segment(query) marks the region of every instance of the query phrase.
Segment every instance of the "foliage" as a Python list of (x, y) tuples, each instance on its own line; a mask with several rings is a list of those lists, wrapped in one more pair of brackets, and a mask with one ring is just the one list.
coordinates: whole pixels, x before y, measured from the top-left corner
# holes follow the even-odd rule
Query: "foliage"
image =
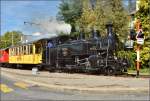
[(87, 33), (91, 28), (96, 27), (96, 29), (100, 30), (100, 34), (103, 36), (104, 35), (106, 35), (106, 31), (105, 27), (106, 23), (111, 22), (113, 23), (114, 33), (116, 33), (120, 40), (123, 40), (125, 38), (128, 28), (128, 23), (127, 14), (122, 5), (122, 2), (119, 0), (113, 0), (109, 1), (105, 0), (96, 0), (96, 4), (94, 9), (91, 8), (89, 0), (85, 0), (83, 4), (84, 4), (83, 7), (83, 12), (81, 18), (80, 17), (79, 21), (82, 25), (83, 26), (87, 28)]
[(136, 53), (133, 51), (118, 51), (117, 53), (117, 57), (121, 58), (125, 58), (129, 60), (131, 67), (129, 68), (134, 69), (135, 69), (135, 65), (136, 61), (135, 62), (136, 58)]
[(140, 53), (141, 57), (141, 61), (143, 69), (145, 67), (147, 67), (147, 69), (150, 65), (150, 47), (143, 47), (142, 51), (141, 49), (141, 55)]
[[(127, 13), (123, 7), (122, 1), (118, 0), (77, 0), (79, 1), (73, 0), (65, 0), (67, 1), (62, 1), (62, 3), (60, 5), (60, 10), (59, 15), (62, 15), (59, 17), (63, 18), (64, 21), (71, 24), (73, 23), (74, 27), (77, 27), (82, 28), (78, 30), (81, 30), (83, 27), (83, 30), (88, 38), (90, 33), (90, 32), (92, 28), (95, 28), (99, 30), (101, 35), (101, 36), (106, 35), (106, 31), (105, 27), (106, 23), (107, 23), (110, 21), (113, 23), (114, 27), (114, 32), (118, 35), (121, 40), (125, 38), (128, 28), (128, 24)], [(71, 4), (74, 4), (80, 8), (77, 9), (72, 7), (75, 7)], [(93, 4), (95, 5), (92, 5)]]
[[(128, 31), (128, 25), (129, 21), (127, 15), (128, 17), (127, 13), (123, 7), (123, 4), (121, 0), (109, 0), (108, 4), (107, 8), (108, 6), (108, 10), (110, 8), (109, 12), (110, 11), (108, 18), (110, 20), (112, 20), (114, 27), (113, 25), (114, 31), (115, 32), (121, 41), (122, 39), (123, 41), (124, 37), (125, 39)], [(107, 15), (106, 16), (107, 18)]]
[[(150, 73), (149, 68), (141, 68), (140, 71), (140, 75), (150, 75)], [(136, 74), (137, 73), (136, 70), (131, 69), (133, 68), (129, 68), (128, 71), (129, 74)]]
[[(123, 51), (118, 51), (117, 54), (118, 57), (122, 58), (126, 58), (130, 61), (131, 67), (130, 69), (136, 69), (136, 64), (135, 66), (136, 62), (136, 52), (134, 51), (125, 51), (121, 50)], [(150, 47), (143, 47), (143, 48), (140, 53), (141, 59), (141, 68), (148, 68), (150, 65)]]
[[(5, 35), (1, 36), (1, 41), (0, 48), (4, 48), (8, 47), (12, 45), (12, 38), (13, 38), (13, 44), (15, 45), (19, 42), (21, 38), (22, 32), (18, 31), (10, 31), (12, 32), (7, 32), (3, 34)], [(13, 37), (12, 37), (12, 36), (13, 36)]]
[(71, 24), (72, 28), (71, 32), (75, 32), (76, 28), (75, 30), (75, 23), (78, 18), (79, 20), (80, 15), (81, 17), (82, 9), (82, 1), (80, 0), (62, 0), (59, 6), (59, 10), (60, 9), (58, 14), (57, 17), (58, 20), (62, 20), (66, 22), (67, 23)]

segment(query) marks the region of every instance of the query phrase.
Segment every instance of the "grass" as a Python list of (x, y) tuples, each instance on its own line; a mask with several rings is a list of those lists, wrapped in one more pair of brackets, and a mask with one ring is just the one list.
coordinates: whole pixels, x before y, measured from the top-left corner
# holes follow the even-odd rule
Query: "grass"
[[(142, 68), (144, 69), (140, 69), (140, 74), (143, 75), (150, 75), (150, 68)], [(130, 69), (128, 69), (128, 73), (131, 74), (136, 74), (136, 70)]]

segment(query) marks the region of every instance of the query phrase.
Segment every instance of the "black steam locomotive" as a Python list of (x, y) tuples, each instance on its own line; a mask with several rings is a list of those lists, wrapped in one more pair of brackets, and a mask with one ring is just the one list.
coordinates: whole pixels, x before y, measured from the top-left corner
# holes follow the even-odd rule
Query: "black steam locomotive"
[(54, 38), (48, 39), (44, 39), (43, 44), (43, 48), (42, 65), (38, 65), (46, 68), (50, 71), (54, 71), (59, 70), (59, 71), (80, 72), (84, 72), (103, 73), (109, 75), (119, 74), (122, 73), (126, 72), (129, 65), (126, 59), (121, 59), (116, 57), (114, 54), (117, 47), (116, 46), (116, 38), (114, 33), (112, 33), (112, 24), (108, 24), (106, 25), (107, 31), (107, 35), (106, 37), (102, 37), (98, 36), (98, 32), (97, 31), (93, 31), (92, 36), (93, 37), (87, 40), (86, 40), (82, 38), (83, 34), (79, 35), (82, 37), (78, 40), (69, 40), (71, 39), (67, 36)]

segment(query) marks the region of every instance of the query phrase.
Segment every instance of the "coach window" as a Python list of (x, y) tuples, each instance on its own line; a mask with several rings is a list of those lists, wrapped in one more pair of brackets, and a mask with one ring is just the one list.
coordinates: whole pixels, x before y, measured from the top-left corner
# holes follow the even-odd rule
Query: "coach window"
[(20, 53), (20, 47), (17, 47), (17, 55), (21, 54)]
[(20, 46), (20, 55), (22, 55), (22, 46)]
[(13, 54), (14, 52), (13, 53), (13, 48), (11, 48), (11, 56), (15, 55)]
[(13, 53), (14, 57), (16, 54), (16, 50), (14, 46), (13, 50), (14, 48)]
[(15, 48), (13, 48), (13, 56), (15, 56)]
[(14, 49), (12, 47), (11, 51), (12, 55), (11, 53), (12, 57), (14, 54)]
[(25, 52), (27, 56), (28, 54), (28, 46), (26, 44), (25, 48), (26, 46), (26, 51)]
[(16, 53), (16, 48), (14, 48), (13, 54), (15, 57)]
[(30, 55), (30, 45), (28, 45), (28, 55)]
[(30, 55), (30, 45), (28, 45), (28, 55)]
[(33, 48), (31, 44), (30, 47), (30, 54), (33, 54)]
[(11, 54), (9, 55), (13, 56), (13, 48), (11, 48), (10, 51)]
[(16, 56), (16, 48), (14, 48), (14, 56)]
[(18, 47), (16, 47), (15, 50), (15, 55), (18, 55)]
[(13, 48), (13, 56), (15, 56), (15, 48)]
[(14, 48), (12, 48), (12, 56), (14, 56)]
[(23, 54), (26, 55), (26, 46), (23, 46), (24, 51)]
[(26, 45), (26, 55), (28, 55), (28, 45)]
[(23, 55), (23, 46), (21, 46), (21, 55)]
[(11, 56), (12, 52), (10, 47), (9, 52), (9, 56)]
[(17, 47), (17, 55), (19, 55), (19, 47)]
[(19, 47), (17, 47), (17, 55), (19, 55)]
[(21, 47), (19, 47), (19, 56), (21, 53)]
[(24, 46), (24, 55), (26, 55), (26, 46)]
[(19, 47), (16, 47), (16, 54), (17, 56), (19, 52), (17, 51), (19, 51)]
[(15, 46), (13, 49), (13, 56), (15, 56)]
[(17, 47), (15, 47), (15, 55), (17, 55)]
[(12, 57), (14, 55), (13, 52), (14, 54), (13, 49), (12, 47), (11, 52)]
[(20, 55), (20, 47), (18, 47), (18, 55)]
[(14, 56), (14, 48), (12, 48), (12, 56)]
[(28, 45), (28, 55), (30, 55), (30, 45)]
[(14, 49), (14, 56), (16, 56), (16, 46)]
[(19, 48), (19, 55), (21, 55), (21, 45)]
[(15, 51), (15, 55), (17, 55), (17, 52), (18, 50), (16, 46)]

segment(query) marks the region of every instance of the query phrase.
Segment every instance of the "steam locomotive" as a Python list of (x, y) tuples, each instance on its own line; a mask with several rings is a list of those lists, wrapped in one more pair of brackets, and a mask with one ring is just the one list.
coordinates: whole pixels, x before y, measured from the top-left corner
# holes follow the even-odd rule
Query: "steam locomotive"
[[(23, 67), (26, 68), (30, 66), (32, 67), (35, 66), (39, 68), (40, 69), (44, 69), (42, 68), (49, 70), (50, 72), (54, 71), (73, 72), (85, 72), (100, 73), (108, 75), (112, 75), (119, 74), (126, 72), (129, 65), (127, 59), (119, 58), (114, 54), (117, 48), (116, 42), (117, 43), (115, 35), (112, 31), (112, 23), (111, 25), (110, 23), (106, 25), (107, 31), (107, 36), (105, 37), (100, 37), (98, 31), (93, 31), (92, 33), (92, 37), (88, 39), (84, 39), (82, 32), (80, 35), (80, 39), (78, 40), (70, 40), (70, 37), (66, 36), (61, 36), (52, 38), (48, 38), (42, 39), (35, 41), (7, 48), (7, 51), (9, 59), (7, 59), (7, 62), (1, 61), (0, 62), (1, 66), (2, 64), (8, 67), (12, 67), (15, 66), (19, 68)], [(4, 58), (3, 55), (1, 55), (1, 58)]]
[(114, 34), (112, 32), (112, 24), (108, 24), (106, 25), (107, 31), (107, 36), (102, 38), (103, 37), (98, 36), (98, 31), (93, 31), (92, 36), (93, 37), (87, 40), (83, 39), (83, 35), (81, 32), (80, 39), (80, 40), (68, 40), (64, 42), (63, 40), (61, 44), (55, 40), (47, 40), (45, 47), (43, 47), (44, 51), (43, 50), (42, 66), (46, 65), (45, 66), (49, 67), (49, 70), (52, 71), (58, 70), (63, 71), (83, 72), (90, 72), (103, 73), (109, 75), (119, 74), (127, 71), (127, 69), (129, 66), (129, 65), (126, 59), (121, 59), (116, 57), (114, 54), (117, 47), (116, 46), (116, 38)]

